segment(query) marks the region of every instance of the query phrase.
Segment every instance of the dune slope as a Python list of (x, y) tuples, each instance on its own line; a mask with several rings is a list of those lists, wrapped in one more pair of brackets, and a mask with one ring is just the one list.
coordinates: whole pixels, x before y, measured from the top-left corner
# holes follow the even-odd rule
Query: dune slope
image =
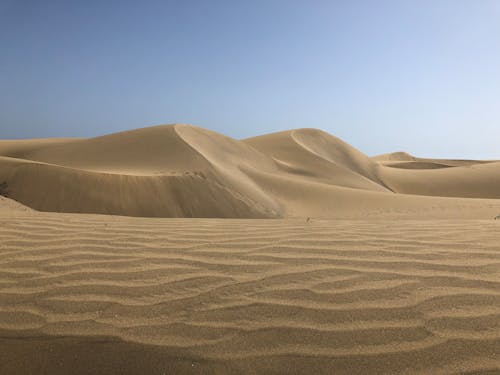
[(373, 191), (388, 191), (382, 185), (375, 172), (376, 164), (365, 155), (342, 141), (324, 132), (314, 129), (300, 129), (296, 130), (275, 133), (247, 139), (243, 141), (277, 161), (283, 171), (291, 175), (327, 184)]
[(416, 158), (406, 153), (389, 154), (371, 158), (336, 137), (317, 129), (299, 129), (260, 136), (239, 141), (199, 127), (178, 124), (155, 126), (86, 139), (56, 139), (0, 141), (0, 184), (8, 185), (9, 197), (36, 210), (59, 212), (90, 213), (153, 217), (179, 217), (268, 218), (305, 216), (354, 218), (395, 213), (400, 216), (449, 218), (461, 213), (470, 218), (488, 218), (500, 211), (500, 163)]
[[(33, 208), (44, 211), (101, 213), (136, 216), (191, 217), (274, 217), (279, 215), (279, 207), (268, 197), (233, 167), (226, 171), (226, 166), (206, 158), (210, 147), (196, 149), (178, 133), (196, 132), (213, 136), (219, 149), (229, 148), (226, 159), (235, 160), (246, 151), (245, 146), (209, 131), (186, 129), (178, 126), (159, 126), (120, 133), (89, 139), (69, 140), (30, 149), (25, 146), (26, 141), (22, 142), (17, 152), (12, 144), (0, 159), (0, 180), (8, 183), (13, 198)], [(243, 151), (238, 150), (234, 143), (241, 147)], [(262, 160), (254, 160), (256, 164)]]

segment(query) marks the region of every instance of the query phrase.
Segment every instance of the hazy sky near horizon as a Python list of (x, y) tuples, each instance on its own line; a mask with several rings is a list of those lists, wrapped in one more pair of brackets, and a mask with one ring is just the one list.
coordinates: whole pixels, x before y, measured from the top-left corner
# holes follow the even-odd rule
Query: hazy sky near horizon
[(92, 1), (44, 1), (0, 0), (0, 139), (45, 137), (92, 136), (163, 123), (190, 123), (238, 138), (302, 127), (320, 128), (341, 138), (369, 155), (402, 150), (421, 156), (479, 158), (500, 158), (500, 0), (450, 0), (240, 1)]

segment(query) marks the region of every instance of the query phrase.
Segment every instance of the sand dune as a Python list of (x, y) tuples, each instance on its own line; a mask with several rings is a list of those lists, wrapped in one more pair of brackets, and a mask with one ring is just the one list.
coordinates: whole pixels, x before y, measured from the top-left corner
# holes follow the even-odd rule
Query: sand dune
[(392, 191), (398, 193), (433, 196), (460, 197), (489, 198), (500, 199), (500, 162), (490, 160), (486, 161), (418, 158), (403, 152), (380, 155), (372, 158), (380, 164), (379, 176)]
[(153, 217), (281, 218), (308, 216), (353, 218), (383, 216), (454, 218), (490, 218), (500, 213), (500, 162), (446, 160), (417, 158), (405, 153), (394, 153), (371, 158), (330, 134), (314, 129), (300, 129), (266, 135), (240, 141), (191, 125), (162, 125), (87, 139), (56, 139), (0, 141), (0, 182), (8, 183), (9, 197), (36, 210), (58, 212), (91, 213)]
[(313, 180), (327, 184), (375, 191), (388, 191), (382, 185), (375, 172), (376, 164), (365, 155), (342, 141), (324, 132), (314, 129), (300, 129), (296, 130), (271, 134), (243, 140), (248, 144), (277, 161), (284, 171), (293, 176), (299, 176), (307, 180)]
[(145, 219), (110, 216), (39, 213), (16, 209), (12, 217), (0, 216), (0, 374), (283, 374), (497, 374), (500, 367), (500, 260), (497, 221), (436, 221), (296, 220)]
[(11, 199), (7, 198), (3, 196), (0, 196), (0, 215), (5, 216), (3, 217), (10, 216), (14, 216), (22, 212), (29, 212), (34, 213), (35, 211)]
[(399, 168), (383, 167), (380, 174), (385, 183), (394, 191), (398, 193), (435, 196), (460, 197), (489, 198), (500, 199), (500, 162), (493, 162), (462, 166), (413, 170), (406, 168)]
[[(193, 148), (179, 133), (190, 133), (180, 125), (153, 127), (90, 139), (72, 140), (40, 148), (29, 149), (25, 152), (13, 152), (11, 146), (0, 160), (0, 177), (10, 185), (11, 197), (33, 208), (44, 211), (71, 212), (85, 212), (139, 216), (194, 217), (275, 217), (279, 208), (257, 186), (253, 186), (235, 167), (227, 171), (212, 160), (205, 158), (205, 150)], [(212, 136), (218, 136), (217, 145), (222, 148), (231, 143), (229, 139), (211, 132)], [(231, 150), (231, 157), (236, 157), (241, 150)], [(211, 133), (199, 129), (200, 134)], [(256, 163), (262, 163), (259, 159), (252, 160)], [(241, 145), (243, 155), (246, 147)], [(6, 156), (16, 154), (16, 158)]]
[[(447, 159), (425, 158), (416, 157), (409, 154), (405, 152), (395, 152), (393, 153), (384, 154), (372, 157), (372, 160), (385, 165), (393, 166), (399, 164), (399, 162), (408, 162), (408, 164), (415, 163), (422, 163), (423, 165), (427, 163), (430, 165), (435, 164), (449, 167), (466, 166), (470, 166), (480, 164), (485, 164), (489, 163), (496, 162), (496, 160), (478, 160), (456, 159)], [(426, 169), (423, 166), (422, 169)]]

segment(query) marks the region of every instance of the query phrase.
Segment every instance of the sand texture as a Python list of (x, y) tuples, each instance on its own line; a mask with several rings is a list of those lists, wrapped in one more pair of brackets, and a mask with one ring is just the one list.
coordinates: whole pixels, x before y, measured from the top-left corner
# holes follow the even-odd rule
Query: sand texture
[(396, 374), (492, 374), (500, 372), (500, 222), (493, 220), (310, 220), (154, 219), (93, 215), (47, 214), (20, 210), (0, 219), (0, 374)]

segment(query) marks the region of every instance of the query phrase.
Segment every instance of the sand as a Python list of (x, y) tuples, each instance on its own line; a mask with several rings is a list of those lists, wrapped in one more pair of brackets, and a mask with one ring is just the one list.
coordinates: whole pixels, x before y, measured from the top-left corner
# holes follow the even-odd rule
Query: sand
[(109, 216), (35, 213), (21, 210), (0, 220), (0, 374), (284, 374), (423, 374), (484, 373), (500, 371), (500, 222), (493, 220), (330, 220), (154, 219)]
[(330, 134), (313, 129), (299, 129), (239, 141), (192, 125), (152, 127), (89, 139), (60, 139), (0, 141), (0, 183), (7, 182), (0, 200), (0, 374), (469, 374), (500, 374), (500, 220), (493, 220), (500, 212), (500, 164), (495, 161), (420, 159), (405, 153), (394, 153), (371, 158)]
[[(86, 139), (0, 140), (0, 183), (7, 183), (9, 197), (33, 209), (52, 212), (105, 214), (148, 217), (280, 218), (300, 217), (345, 218), (387, 217), (426, 218), (464, 218), (487, 219), (500, 214), (500, 162), (417, 159), (403, 152), (371, 158), (336, 137), (317, 129), (301, 129), (271, 134), (244, 140), (236, 140), (199, 127), (179, 124), (155, 126)], [(401, 167), (402, 161), (413, 166)], [(397, 158), (399, 165), (390, 166)]]

